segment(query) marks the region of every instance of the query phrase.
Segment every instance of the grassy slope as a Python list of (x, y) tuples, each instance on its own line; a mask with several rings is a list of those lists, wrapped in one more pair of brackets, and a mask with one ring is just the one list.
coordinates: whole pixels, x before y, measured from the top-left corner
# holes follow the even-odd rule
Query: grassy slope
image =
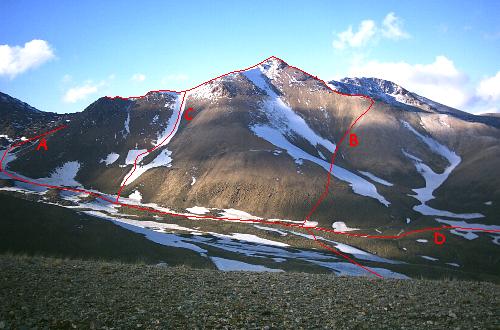
[(133, 262), (156, 263), (162, 261), (172, 265), (182, 264), (195, 267), (206, 267), (213, 268), (212, 264), (207, 258), (203, 258), (197, 253), (184, 249), (167, 247), (151, 242), (141, 235), (134, 233), (108, 222), (85, 215), (71, 210), (56, 206), (31, 202), (13, 197), (0, 192), (0, 253), (39, 255), (69, 258), (113, 260), (125, 262)]
[[(183, 265), (206, 268), (215, 268), (209, 260), (189, 250), (167, 247), (151, 242), (141, 235), (131, 232), (104, 220), (98, 219), (57, 206), (16, 198), (0, 192), (0, 203), (3, 215), (0, 219), (0, 253), (28, 254), (64, 258), (94, 259), (152, 263), (163, 261), (171, 265)], [(415, 278), (478, 280), (499, 283), (497, 246), (493, 245), (486, 237), (470, 242), (463, 248), (463, 241), (453, 235), (447, 235), (448, 239), (444, 247), (437, 248), (433, 243), (425, 244), (415, 243), (416, 237), (410, 236), (402, 240), (370, 240), (323, 233), (321, 235), (330, 239), (357, 246), (382, 256), (409, 262), (405, 265), (391, 265), (362, 261), (365, 266), (388, 268)], [(171, 219), (166, 217), (165, 221), (188, 227), (198, 226), (201, 230), (230, 234), (235, 232), (253, 234), (261, 237), (286, 243), (294, 247), (309, 249), (319, 248), (314, 241), (291, 235), (283, 237), (274, 235), (270, 232), (259, 230), (247, 224), (203, 220), (193, 221), (180, 218)], [(251, 258), (232, 253), (208, 245), (203, 247), (211, 255), (258, 264), (273, 268), (278, 266), (272, 260), (264, 258)], [(286, 262), (280, 263), (278, 267), (286, 270), (313, 273), (329, 273), (327, 269), (302, 261), (291, 259)], [(421, 259), (418, 254), (435, 256), (446, 262), (458, 261), (462, 266), (458, 268)], [(123, 210), (141, 217), (137, 219), (159, 221), (139, 212), (128, 209)], [(418, 235), (432, 242), (432, 234)], [(409, 254), (402, 250), (401, 246), (408, 247)]]

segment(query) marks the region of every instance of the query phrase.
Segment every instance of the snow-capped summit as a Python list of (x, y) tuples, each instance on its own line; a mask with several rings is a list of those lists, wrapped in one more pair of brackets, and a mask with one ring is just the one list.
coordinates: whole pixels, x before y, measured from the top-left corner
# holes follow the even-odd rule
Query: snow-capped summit
[(273, 56), (271, 57), (261, 64), (259, 66), (261, 70), (268, 78), (273, 79), (280, 73), (278, 72), (288, 66), (288, 64), (282, 60), (276, 57)]
[[(349, 94), (358, 94), (367, 95), (377, 100), (383, 101), (387, 103), (400, 106), (402, 104), (400, 103), (420, 108), (424, 107), (424, 110), (431, 110), (431, 104), (424, 101), (424, 98), (407, 90), (401, 86), (393, 82), (386, 80), (375, 78), (364, 78), (344, 78), (339, 81), (333, 81), (329, 82), (331, 87), (338, 91)], [(434, 102), (433, 105), (436, 110), (446, 106), (438, 104)]]

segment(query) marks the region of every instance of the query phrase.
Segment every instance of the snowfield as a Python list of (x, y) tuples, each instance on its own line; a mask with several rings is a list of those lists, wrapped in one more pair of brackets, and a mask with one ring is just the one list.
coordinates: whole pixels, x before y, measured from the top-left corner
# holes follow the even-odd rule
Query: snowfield
[(234, 260), (227, 259), (218, 257), (209, 257), (214, 263), (219, 270), (224, 271), (238, 271), (261, 272), (284, 272), (284, 270), (278, 269), (274, 269), (270, 268), (260, 265), (256, 265)]
[(41, 178), (37, 179), (38, 182), (51, 185), (62, 186), (66, 186), (81, 187), (81, 184), (75, 180), (75, 178), (80, 168), (80, 163), (76, 161), (65, 162), (62, 166), (56, 168), (51, 174), (48, 178)]
[(193, 214), (202, 215), (206, 214), (207, 213), (211, 211), (209, 209), (204, 207), (194, 206), (195, 207), (188, 208), (185, 210)]
[[(134, 164), (136, 159), (139, 155), (141, 155), (138, 159), (137, 158), (137, 163), (141, 163), (140, 162), (146, 155), (147, 149), (131, 149), (133, 150), (129, 150), (125, 161), (125, 165), (132, 165)], [(145, 155), (142, 155), (140, 154), (144, 154)]]
[(443, 157), (450, 163), (441, 174), (435, 172), (419, 158), (404, 150), (401, 150), (405, 156), (413, 161), (417, 170), (423, 177), (426, 183), (425, 187), (421, 188), (412, 189), (417, 195), (410, 195), (420, 201), (420, 205), (416, 205), (413, 209), (418, 212), (424, 215), (441, 216), (456, 218), (470, 219), (484, 217), (484, 215), (477, 213), (459, 214), (447, 211), (435, 209), (425, 204), (436, 197), (433, 194), (435, 190), (441, 186), (446, 180), (450, 174), (460, 163), (461, 159), (457, 154), (428, 136), (424, 136), (413, 128), (409, 123), (402, 121), (403, 126), (413, 133), (423, 142), (428, 146), (431, 151)]
[(118, 160), (119, 156), (119, 154), (115, 153), (112, 152), (106, 156), (106, 158), (100, 160), (100, 163), (102, 163), (104, 162), (106, 166), (108, 166), (112, 164)]
[[(262, 125), (255, 125), (250, 128), (256, 135), (271, 143), (276, 146), (286, 150), (289, 155), (295, 160), (298, 165), (302, 164), (304, 160), (308, 160), (320, 166), (328, 172), (330, 172), (331, 164), (324, 160), (314, 156), (308, 153), (289, 142), (281, 132), (273, 127)], [(374, 198), (384, 205), (389, 207), (390, 203), (383, 196), (379, 194), (375, 186), (367, 180), (337, 165), (333, 165), (332, 168), (331, 174), (341, 180), (348, 183), (352, 188), (354, 193), (364, 196)]]
[(390, 204), (383, 196), (378, 193), (376, 188), (372, 183), (361, 177), (339, 166), (334, 165), (332, 168), (329, 162), (308, 153), (291, 143), (288, 138), (295, 136), (299, 136), (305, 139), (313, 146), (317, 148), (322, 146), (333, 153), (337, 146), (330, 141), (317, 135), (309, 126), (302, 117), (297, 114), (287, 105), (282, 100), (274, 91), (269, 84), (265, 75), (271, 72), (269, 68), (262, 67), (246, 71), (243, 74), (256, 86), (267, 93), (268, 97), (262, 106), (261, 111), (265, 114), (271, 125), (252, 125), (250, 128), (256, 135), (277, 147), (286, 150), (299, 166), (302, 165), (304, 160), (308, 160), (320, 166), (341, 180), (349, 183), (355, 193), (364, 196), (370, 197), (376, 199), (381, 203), (386, 206)]

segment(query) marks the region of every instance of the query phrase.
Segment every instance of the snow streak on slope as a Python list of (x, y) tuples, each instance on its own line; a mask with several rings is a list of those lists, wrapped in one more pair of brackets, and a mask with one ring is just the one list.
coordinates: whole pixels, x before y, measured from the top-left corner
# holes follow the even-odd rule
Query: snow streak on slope
[(366, 171), (358, 171), (362, 174), (374, 181), (383, 185), (388, 186), (393, 186), (393, 184), (383, 179), (378, 177), (371, 173)]
[[(179, 126), (177, 121), (178, 117), (184, 113), (185, 103), (183, 104), (181, 109), (182, 100), (185, 93), (179, 93), (181, 94), (173, 93), (169, 93), (175, 96), (176, 100), (173, 106), (172, 110), (172, 114), (168, 120), (167, 125), (163, 131), (158, 134), (158, 138), (154, 145), (161, 144), (162, 146), (168, 144), (175, 135), (177, 131)], [(165, 106), (166, 107), (170, 106), (168, 102)]]
[(457, 154), (438, 142), (431, 138), (423, 135), (414, 129), (409, 123), (402, 121), (403, 125), (414, 134), (429, 147), (431, 151), (445, 158), (450, 164), (441, 174), (435, 172), (419, 158), (403, 150), (403, 154), (413, 161), (417, 170), (423, 177), (426, 183), (425, 187), (412, 190), (417, 194), (412, 196), (419, 200), (421, 204), (413, 207), (414, 210), (424, 215), (432, 215), (468, 219), (483, 217), (481, 213), (458, 214), (447, 211), (437, 210), (425, 204), (436, 197), (433, 194), (435, 190), (441, 186), (446, 180), (450, 174), (460, 163), (461, 159)]
[[(330, 169), (330, 163), (312, 155), (299, 148), (290, 142), (287, 138), (294, 134), (304, 138), (316, 147), (321, 145), (333, 153), (336, 147), (333, 143), (319, 136), (309, 127), (305, 121), (280, 99), (278, 95), (274, 92), (260, 69), (253, 69), (243, 73), (256, 86), (267, 93), (268, 98), (264, 103), (262, 109), (269, 121), (270, 125), (255, 124), (249, 128), (258, 136), (278, 147), (287, 150), (288, 154), (293, 157), (297, 164), (302, 164), (304, 160), (308, 160), (322, 167), (328, 172)], [(383, 196), (379, 194), (375, 186), (365, 179), (339, 166), (335, 165), (333, 167), (332, 174), (339, 179), (349, 183), (355, 193), (376, 199), (387, 207), (390, 203)]]
[[(314, 156), (308, 153), (289, 142), (279, 130), (269, 126), (263, 125), (255, 125), (250, 128), (255, 134), (276, 146), (286, 150), (291, 157), (299, 164), (301, 164), (303, 160), (308, 160), (322, 167), (328, 172), (330, 169), (330, 163)], [(349, 183), (353, 190), (353, 192), (360, 195), (374, 198), (387, 207), (390, 203), (385, 198), (378, 193), (375, 186), (363, 178), (339, 166), (333, 165), (332, 174), (339, 179)]]
[[(184, 97), (185, 93), (168, 93), (172, 95), (175, 95), (176, 99), (172, 109), (172, 114), (168, 120), (166, 128), (158, 135), (158, 140), (152, 144), (156, 146), (149, 150), (133, 150), (137, 152), (134, 154), (133, 161), (130, 156), (132, 149), (128, 154), (126, 164), (136, 164), (135, 168), (131, 169), (124, 178), (121, 185), (130, 184), (148, 170), (160, 166), (170, 167), (172, 159), (171, 157), (171, 152), (167, 149), (162, 150), (158, 156), (151, 162), (147, 164), (143, 164), (142, 161), (149, 153), (156, 149), (169, 143), (175, 135), (179, 126), (179, 119), (185, 109), (185, 105), (182, 101)], [(164, 107), (171, 106), (167, 102)]]
[(259, 69), (252, 69), (243, 73), (256, 86), (267, 93), (269, 97), (263, 109), (271, 124), (286, 135), (293, 133), (304, 138), (314, 146), (321, 145), (332, 152), (335, 150), (335, 144), (317, 135), (307, 124), (304, 119), (295, 113), (290, 107), (286, 105), (272, 89)]

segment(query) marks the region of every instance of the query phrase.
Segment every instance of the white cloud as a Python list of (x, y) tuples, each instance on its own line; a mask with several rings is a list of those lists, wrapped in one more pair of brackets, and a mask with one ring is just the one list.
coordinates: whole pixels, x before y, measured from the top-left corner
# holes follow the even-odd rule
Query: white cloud
[(457, 69), (453, 61), (444, 56), (437, 56), (433, 62), (428, 64), (411, 64), (404, 62), (382, 62), (374, 60), (356, 66), (352, 66), (349, 70), (348, 75), (359, 77), (375, 77), (392, 81), (411, 91), (443, 104), (461, 109), (468, 105), (473, 100), (473, 94), (467, 87), (468, 77)]
[(332, 43), (333, 47), (340, 50), (344, 49), (348, 47), (353, 48), (358, 48), (367, 45), (372, 40), (376, 41), (381, 38), (396, 40), (408, 38), (411, 36), (403, 30), (403, 21), (392, 12), (389, 12), (382, 21), (381, 28), (379, 28), (374, 20), (363, 20), (360, 24), (357, 32), (353, 32), (353, 27), (349, 25), (348, 29), (337, 34), (337, 38)]
[(409, 38), (409, 34), (407, 32), (403, 31), (402, 27), (403, 23), (401, 19), (396, 16), (393, 12), (387, 14), (382, 23), (383, 28), (381, 33), (387, 38), (396, 40), (401, 39)]
[(143, 74), (141, 73), (138, 73), (134, 74), (131, 78), (131, 80), (139, 82), (143, 82), (146, 78), (147, 77)]
[(343, 49), (347, 46), (352, 47), (359, 47), (364, 45), (375, 35), (376, 31), (376, 23), (372, 20), (365, 20), (360, 23), (357, 33), (353, 33), (351, 25), (346, 31), (341, 32), (337, 34), (337, 40), (333, 41), (333, 47), (337, 49)]
[(63, 97), (63, 101), (67, 103), (75, 103), (78, 101), (86, 99), (88, 96), (94, 94), (98, 92), (99, 86), (90, 84), (84, 84), (86, 85), (71, 88), (67, 91)]
[[(115, 79), (115, 74), (110, 74), (104, 79), (98, 82), (94, 82), (93, 80), (86, 80), (83, 84), (74, 86), (69, 88), (63, 96), (62, 101), (66, 103), (75, 103), (79, 101), (87, 99), (90, 96), (97, 93), (110, 86), (111, 82)], [(69, 76), (68, 74), (64, 77)], [(72, 81), (70, 79), (69, 83)]]
[(476, 90), (478, 96), (486, 101), (500, 101), (500, 71), (498, 71), (495, 76), (485, 78), (481, 80)]
[(52, 59), (55, 57), (54, 52), (50, 45), (44, 40), (36, 40), (36, 39), (25, 43), (23, 47), (19, 46), (0, 45), (0, 76), (6, 76), (13, 78), (22, 73), (32, 68), (35, 68)]
[(375, 60), (365, 61), (354, 61), (346, 75), (353, 77), (373, 77), (392, 81), (411, 91), (437, 102), (465, 111), (478, 114), (488, 112), (500, 112), (500, 70), (493, 76), (484, 78), (475, 86), (471, 84), (468, 76), (457, 68), (451, 59), (441, 55), (436, 57), (433, 62), (425, 64), (412, 64), (404, 62), (383, 62)]

